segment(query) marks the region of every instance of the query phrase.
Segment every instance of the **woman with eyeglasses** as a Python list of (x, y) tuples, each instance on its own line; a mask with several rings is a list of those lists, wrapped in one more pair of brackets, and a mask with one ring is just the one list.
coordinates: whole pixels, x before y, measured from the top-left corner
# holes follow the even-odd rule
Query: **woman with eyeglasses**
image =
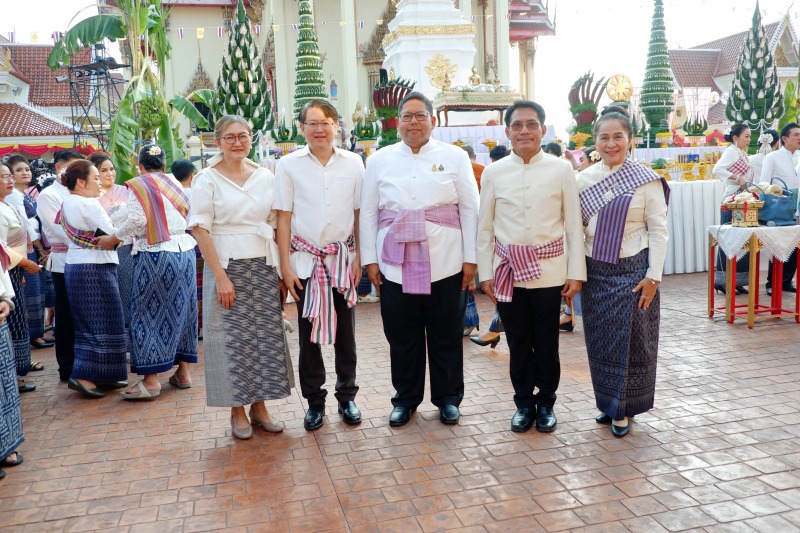
[[(206, 397), (208, 406), (231, 407), (232, 436), (239, 439), (249, 439), (253, 433), (251, 425), (273, 432), (283, 431), (283, 423), (271, 419), (264, 401), (286, 398), (290, 393), (289, 361), (286, 352), (278, 270), (279, 257), (274, 235), (277, 224), (277, 214), (274, 208), (274, 174), (247, 158), (253, 143), (252, 129), (246, 120), (238, 116), (226, 115), (216, 121), (214, 136), (221, 153), (209, 160), (209, 166), (195, 177), (192, 188), (192, 209), (188, 223), (205, 259), (203, 282), (203, 309)], [(244, 408), (249, 405), (249, 420)]]
[(14, 308), (9, 316), (8, 324), (13, 344), (16, 363), (16, 374), (19, 381), (19, 392), (31, 392), (37, 387), (33, 384), (27, 384), (21, 379), (31, 371), (31, 347), (23, 279), (25, 273), (38, 274), (42, 266), (28, 258), (29, 237), (26, 214), (20, 205), (12, 205), (10, 198), (14, 194), (16, 178), (10, 166), (5, 164), (0, 164), (0, 215), (0, 240), (7, 247), (10, 260), (8, 269), (14, 293), (13, 302)]
[[(49, 253), (42, 244), (40, 223), (37, 217), (36, 208), (36, 200), (28, 193), (32, 180), (32, 171), (29, 162), (24, 156), (17, 154), (9, 157), (7, 163), (15, 179), (15, 189), (7, 199), (8, 203), (25, 215), (26, 227), (29, 239), (27, 250), (27, 258), (38, 264), (46, 264)], [(44, 286), (42, 272), (33, 273), (25, 272), (24, 277), (24, 284), (25, 306), (28, 316), (29, 343), (33, 347), (39, 349), (53, 346), (54, 340), (44, 338)], [(36, 371), (43, 370), (41, 363), (32, 363), (32, 370)]]

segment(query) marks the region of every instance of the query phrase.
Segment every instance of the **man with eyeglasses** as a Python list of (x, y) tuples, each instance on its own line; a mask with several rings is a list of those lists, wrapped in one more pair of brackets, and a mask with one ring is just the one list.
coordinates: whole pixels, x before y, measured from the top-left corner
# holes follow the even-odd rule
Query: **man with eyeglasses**
[(586, 279), (582, 221), (577, 185), (571, 165), (566, 161), (544, 153), (541, 148), (541, 140), (546, 131), (544, 109), (534, 101), (517, 101), (505, 113), (506, 134), (513, 147), (508, 156), (486, 167), (482, 177), (481, 200), (477, 248), (483, 290), (495, 302), (504, 326), (510, 350), (510, 376), (515, 392), (514, 399), (517, 409), (511, 420), (511, 430), (518, 432), (528, 431), (535, 422), (538, 432), (551, 432), (558, 422), (553, 410), (560, 378), (559, 345), (559, 314), (561, 297), (570, 297), (577, 293)]
[(309, 406), (304, 419), (304, 428), (314, 431), (323, 425), (327, 390), (323, 388), (326, 374), (321, 352), (321, 344), (334, 344), (337, 380), (335, 387), (339, 413), (347, 424), (361, 423), (361, 414), (354, 400), (359, 388), (356, 383), (356, 353), (354, 311), (361, 272), (357, 242), (360, 195), (364, 171), (363, 162), (357, 154), (334, 147), (339, 116), (335, 108), (325, 100), (312, 100), (302, 108), (299, 115), (300, 129), (308, 145), (280, 159), (276, 171), (276, 192), (275, 205), (278, 210), (277, 238), (284, 289), (291, 293), (297, 304), (299, 332), (299, 374), (301, 391)]
[(459, 407), (464, 395), (462, 336), (466, 302), (465, 289), (475, 275), (477, 258), (475, 249), (478, 205), (478, 192), (467, 153), (457, 147), (431, 138), (433, 123), (431, 102), (421, 93), (412, 92), (399, 103), (399, 131), (401, 142), (383, 149), (368, 159), (361, 204), (361, 255), (371, 281), (379, 292), (384, 331), (390, 346), (391, 374), (396, 393), (392, 400), (394, 408), (389, 418), (390, 426), (404, 426), (423, 399), (426, 368), (426, 344), (430, 374), (431, 402), (439, 408), (441, 423), (457, 424), (460, 416)]

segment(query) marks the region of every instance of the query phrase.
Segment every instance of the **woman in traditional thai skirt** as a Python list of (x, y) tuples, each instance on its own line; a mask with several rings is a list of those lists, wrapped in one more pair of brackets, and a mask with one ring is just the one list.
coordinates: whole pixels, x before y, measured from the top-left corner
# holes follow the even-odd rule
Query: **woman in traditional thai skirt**
[[(45, 251), (41, 238), (41, 229), (36, 213), (36, 202), (28, 192), (32, 179), (32, 172), (29, 162), (24, 156), (17, 154), (9, 157), (7, 163), (15, 177), (15, 189), (7, 200), (10, 205), (16, 208), (25, 215), (24, 219), (30, 242), (28, 247), (27, 258), (37, 264), (45, 264), (49, 251)], [(35, 348), (47, 348), (53, 346), (54, 341), (44, 339), (44, 288), (42, 271), (32, 273), (24, 273), (25, 282), (24, 286), (25, 306), (28, 318), (29, 342)], [(44, 370), (40, 362), (32, 365), (32, 370)]]
[(99, 202), (100, 182), (98, 169), (87, 160), (78, 160), (70, 163), (62, 176), (62, 184), (70, 190), (70, 196), (64, 200), (57, 219), (70, 241), (65, 265), (65, 281), (75, 329), (74, 362), (68, 387), (90, 398), (103, 397), (105, 388), (115, 388), (127, 386), (125, 325), (117, 274), (118, 259), (115, 251), (102, 250), (98, 245), (96, 234), (112, 234), (115, 230), (109, 217)]
[[(16, 379), (16, 362), (7, 320), (14, 306), (13, 300), (14, 292), (7, 269), (10, 263), (10, 253), (2, 242), (0, 244), (0, 265), (2, 269), (0, 273), (0, 481), (7, 475), (2, 468), (17, 466), (22, 463), (23, 457), (15, 451), (24, 440), (22, 426), (20, 399)], [(0, 165), (0, 174), (11, 173), (5, 165)], [(4, 188), (5, 177), (0, 182), (0, 188)]]
[[(128, 217), (128, 189), (123, 185), (115, 184), (116, 174), (115, 167), (109, 155), (103, 152), (95, 152), (87, 158), (98, 169), (101, 185), (99, 201), (101, 205), (106, 211), (115, 228), (121, 227)], [(122, 302), (126, 328), (130, 327), (130, 319), (131, 292), (133, 271), (133, 260), (132, 253), (133, 245), (131, 239), (127, 239), (116, 247), (117, 256), (119, 260), (118, 271), (118, 281), (120, 294)]]
[[(725, 135), (725, 141), (731, 143), (722, 154), (720, 158), (713, 168), (712, 175), (724, 183), (725, 187), (722, 199), (734, 194), (742, 188), (746, 182), (754, 182), (754, 172), (750, 161), (747, 152), (751, 137), (751, 130), (745, 124), (734, 124)], [(747, 294), (748, 290), (744, 287), (748, 284), (749, 270), (749, 259), (745, 257), (737, 258), (735, 284), (737, 294)], [(727, 261), (727, 257), (722, 250), (718, 248), (714, 282), (715, 290), (725, 293)], [(730, 223), (732, 219), (732, 211), (720, 209), (720, 224)]]
[(632, 127), (626, 111), (615, 106), (606, 109), (595, 123), (594, 138), (602, 162), (580, 173), (578, 183), (585, 234), (585, 248), (588, 278), (582, 289), (583, 319), (588, 357), (597, 408), (602, 412), (595, 420), (602, 424), (610, 424), (613, 436), (622, 437), (628, 433), (630, 426), (629, 418), (649, 410), (654, 402), (660, 314), (659, 286), (666, 252), (668, 185), (658, 174), (627, 157), (632, 137)]
[(27, 251), (30, 244), (25, 215), (18, 207), (13, 207), (7, 203), (14, 190), (15, 179), (9, 167), (0, 163), (0, 224), (0, 241), (6, 244), (10, 258), (9, 274), (15, 295), (13, 300), (14, 308), (8, 318), (8, 325), (13, 345), (16, 364), (16, 374), (19, 379), (19, 392), (29, 392), (35, 390), (35, 385), (23, 383), (22, 379), (31, 369), (31, 349), (27, 315), (25, 307), (25, 295), (23, 285), (24, 272), (36, 273), (41, 271), (41, 266), (27, 258)]
[(131, 372), (141, 375), (141, 380), (120, 394), (125, 400), (151, 400), (159, 396), (161, 388), (157, 373), (170, 371), (177, 363), (178, 369), (169, 379), (169, 383), (180, 389), (190, 388), (192, 384), (189, 364), (197, 362), (197, 303), (196, 299), (194, 239), (186, 231), (186, 219), (189, 207), (188, 200), (179, 182), (165, 173), (165, 155), (163, 149), (156, 144), (142, 146), (139, 155), (140, 176), (125, 183), (130, 192), (127, 199), (128, 217), (113, 235), (99, 237), (98, 242), (105, 249), (111, 249), (119, 243), (133, 241), (133, 285), (130, 318)]
[[(277, 217), (273, 207), (274, 175), (246, 158), (252, 146), (252, 131), (246, 120), (236, 116), (224, 116), (216, 121), (215, 142), (222, 152), (209, 161), (210, 167), (198, 174), (192, 186), (192, 204), (189, 225), (205, 259), (203, 283), (203, 310), (206, 395), (208, 406), (230, 407), (233, 437), (244, 439), (252, 437), (251, 424), (272, 431), (281, 431), (284, 425), (271, 419), (263, 401), (286, 398), (290, 393), (289, 361), (286, 353), (277, 266), (279, 260), (274, 238)], [(243, 407), (250, 404), (249, 421)]]

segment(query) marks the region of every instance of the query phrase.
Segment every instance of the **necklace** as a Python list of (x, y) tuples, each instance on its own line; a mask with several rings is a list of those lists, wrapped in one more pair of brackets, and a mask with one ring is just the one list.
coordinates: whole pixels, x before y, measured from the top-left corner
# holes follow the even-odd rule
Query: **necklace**
[[(609, 203), (615, 198), (617, 190), (619, 187), (619, 177), (618, 175), (613, 178), (613, 182), (610, 183), (606, 192), (602, 196), (604, 203)], [(618, 172), (613, 171), (609, 176), (607, 176), (603, 179), (604, 181)]]

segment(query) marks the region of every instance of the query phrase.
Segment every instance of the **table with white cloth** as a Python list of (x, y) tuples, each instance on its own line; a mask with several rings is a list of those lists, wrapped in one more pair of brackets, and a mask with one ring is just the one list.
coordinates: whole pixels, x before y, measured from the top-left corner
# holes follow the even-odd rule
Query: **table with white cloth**
[(690, 154), (699, 154), (702, 160), (706, 154), (715, 153), (721, 153), (727, 148), (723, 146), (704, 146), (702, 147), (681, 147), (659, 148), (640, 148), (638, 147), (634, 149), (634, 158), (640, 161), (652, 161), (658, 158), (670, 158), (677, 161), (678, 156)]
[(707, 181), (668, 181), (671, 191), (668, 212), (668, 240), (663, 275), (708, 271), (710, 265), (706, 249), (706, 227), (720, 223), (719, 208), (725, 185), (716, 179)]
[[(759, 267), (760, 255), (762, 251), (772, 257), (772, 274), (774, 279), (782, 279), (783, 264), (800, 244), (800, 226), (770, 227), (766, 226), (750, 227), (733, 227), (729, 225), (712, 225), (707, 228), (708, 238), (708, 255), (710, 262), (708, 282), (708, 307), (709, 317), (713, 317), (715, 311), (724, 309), (726, 319), (730, 324), (737, 318), (747, 318), (748, 328), (752, 328), (756, 320), (789, 316), (794, 317), (796, 322), (800, 324), (800, 292), (795, 293), (794, 310), (782, 308), (783, 291), (780, 284), (775, 285), (769, 306), (759, 303)], [(714, 306), (714, 257), (716, 245), (726, 254), (728, 259), (726, 270), (726, 302), (724, 308)], [(750, 253), (747, 304), (735, 304), (735, 285), (736, 261)]]
[(507, 140), (504, 126), (455, 126), (451, 127), (437, 127), (432, 130), (431, 138), (450, 144), (460, 140), (472, 144), (476, 152), (477, 162), (486, 165), (490, 164), (489, 149), (481, 143), (487, 139), (495, 141), (499, 145), (507, 146)]

